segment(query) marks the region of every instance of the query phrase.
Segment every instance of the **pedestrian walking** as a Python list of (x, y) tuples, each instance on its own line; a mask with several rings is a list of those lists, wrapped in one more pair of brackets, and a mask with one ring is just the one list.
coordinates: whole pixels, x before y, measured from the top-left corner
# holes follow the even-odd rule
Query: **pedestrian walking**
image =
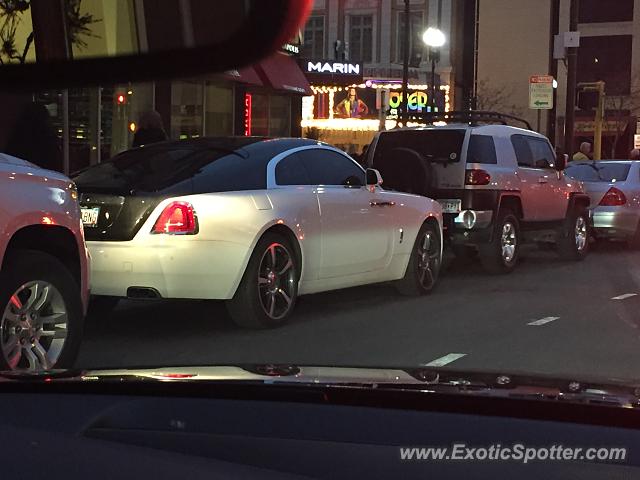
[(581, 161), (590, 160), (591, 158), (591, 144), (588, 142), (582, 142), (580, 145), (579, 151), (574, 154), (573, 156), (573, 160), (576, 161)]
[(161, 115), (156, 111), (149, 111), (142, 114), (139, 121), (139, 127), (134, 136), (133, 143), (133, 147), (137, 147), (158, 142), (166, 141), (168, 137), (163, 127)]
[(640, 149), (632, 149), (629, 155), (629, 159), (632, 160), (640, 160)]

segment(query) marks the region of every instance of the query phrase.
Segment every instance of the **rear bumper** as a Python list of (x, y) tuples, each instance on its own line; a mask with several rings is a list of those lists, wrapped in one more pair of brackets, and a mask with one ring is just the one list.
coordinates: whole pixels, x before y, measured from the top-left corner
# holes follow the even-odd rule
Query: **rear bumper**
[(614, 207), (597, 207), (592, 210), (593, 225), (594, 231), (597, 237), (610, 238), (626, 238), (634, 235), (638, 226), (640, 216), (623, 210), (622, 208)]
[[(446, 235), (447, 239), (451, 244), (460, 245), (475, 245), (488, 243), (491, 239), (492, 231), (493, 211), (487, 210), (465, 210), (459, 214), (447, 214), (443, 216), (446, 230)], [(471, 228), (467, 228), (470, 224), (468, 220), (470, 215), (473, 219)], [(465, 216), (467, 217), (465, 223)]]
[(91, 286), (91, 293), (95, 295), (126, 297), (128, 289), (132, 287), (145, 288), (156, 290), (162, 298), (206, 299), (232, 299), (248, 259), (248, 249), (244, 246), (228, 242), (204, 241), (194, 241), (185, 237), (158, 236), (150, 242), (88, 242), (88, 247), (92, 257)]

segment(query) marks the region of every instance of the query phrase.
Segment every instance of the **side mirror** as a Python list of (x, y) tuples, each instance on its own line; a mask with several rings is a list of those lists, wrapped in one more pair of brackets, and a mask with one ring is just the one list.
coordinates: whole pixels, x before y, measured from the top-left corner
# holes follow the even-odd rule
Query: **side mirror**
[(568, 160), (568, 155), (566, 154), (561, 154), (557, 156), (555, 163), (555, 169), (560, 172), (565, 170), (567, 166)]
[(368, 168), (366, 171), (366, 183), (368, 187), (373, 187), (381, 185), (383, 182), (380, 172), (376, 169)]

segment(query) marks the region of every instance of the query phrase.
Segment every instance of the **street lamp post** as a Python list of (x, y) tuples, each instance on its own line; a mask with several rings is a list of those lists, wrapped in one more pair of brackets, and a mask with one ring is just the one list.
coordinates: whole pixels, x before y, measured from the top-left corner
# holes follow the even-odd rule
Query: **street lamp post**
[(431, 63), (431, 95), (430, 102), (431, 112), (435, 111), (436, 105), (435, 96), (436, 98), (436, 65), (440, 59), (440, 49), (446, 42), (445, 34), (440, 30), (436, 28), (430, 27), (425, 32), (423, 35), (423, 41), (429, 49), (429, 56)]

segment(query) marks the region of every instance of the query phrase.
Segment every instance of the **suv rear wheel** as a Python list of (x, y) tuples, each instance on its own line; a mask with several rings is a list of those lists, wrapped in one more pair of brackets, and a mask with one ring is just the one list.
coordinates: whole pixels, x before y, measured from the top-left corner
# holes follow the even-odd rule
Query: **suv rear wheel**
[(35, 251), (23, 250), (12, 252), (7, 264), (0, 275), (0, 369), (35, 372), (57, 368), (71, 368), (78, 352), (82, 335), (83, 319), (80, 290), (70, 271), (53, 256)]
[(584, 207), (575, 207), (571, 212), (566, 220), (563, 228), (558, 234), (558, 251), (561, 257), (570, 260), (582, 260), (587, 256), (589, 249), (589, 219), (587, 211)]
[(510, 273), (516, 266), (519, 254), (520, 246), (520, 227), (518, 219), (512, 211), (507, 209), (502, 209), (499, 213), (495, 224), (495, 228), (491, 242), (480, 247), (479, 252), (480, 261), (487, 272), (493, 274), (501, 274)]

